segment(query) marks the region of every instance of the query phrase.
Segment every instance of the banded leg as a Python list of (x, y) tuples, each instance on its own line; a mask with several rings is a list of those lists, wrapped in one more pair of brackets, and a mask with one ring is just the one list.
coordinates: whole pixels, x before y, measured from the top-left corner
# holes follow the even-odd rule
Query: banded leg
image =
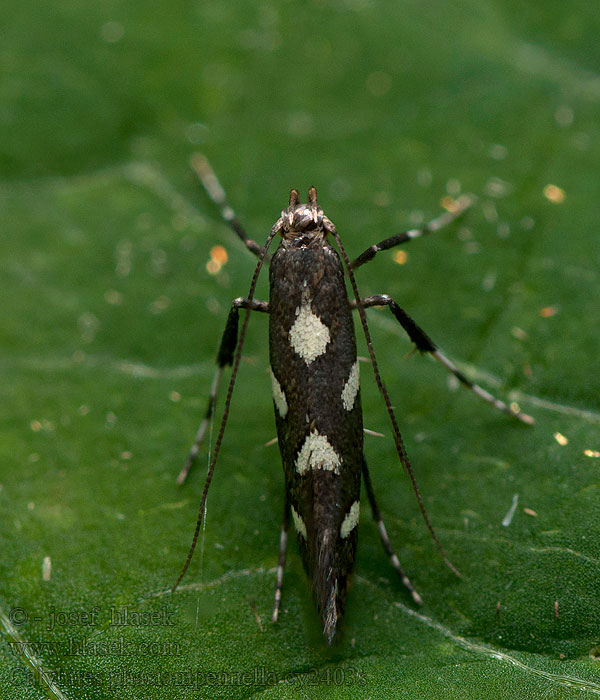
[(453, 222), (458, 218), (470, 207), (475, 203), (476, 199), (475, 195), (464, 195), (455, 201), (452, 211), (447, 211), (422, 227), (417, 229), (413, 229), (387, 238), (369, 247), (351, 263), (352, 270), (360, 266), (373, 259), (378, 252), (392, 248), (396, 246), (414, 239), (439, 230)]
[(288, 494), (286, 489), (283, 518), (280, 539), (280, 545), (277, 572), (276, 587), (272, 620), (273, 623), (277, 622), (279, 612), (282, 593), (283, 579), (286, 557), (289, 523), (290, 525), (290, 503)]
[(247, 248), (255, 255), (259, 257), (264, 251), (263, 247), (248, 236), (243, 226), (237, 217), (233, 209), (229, 204), (224, 190), (208, 161), (204, 155), (198, 153), (191, 157), (190, 163), (195, 172), (211, 200), (218, 206), (222, 217), (234, 231), (242, 241)]
[(376, 500), (372, 483), (366, 461), (363, 456), (362, 472), (374, 520), (377, 524), (383, 546), (391, 561), (402, 583), (407, 589), (416, 603), (421, 605), (423, 602), (421, 598), (402, 569), (398, 558), (392, 547), (380, 512)]
[(251, 301), (240, 297), (233, 300), (217, 356), (217, 367), (211, 387), (206, 413), (197, 431), (195, 439), (184, 466), (178, 476), (177, 481), (179, 485), (184, 483), (190, 470), (195, 462), (214, 412), (223, 370), (227, 366), (232, 365), (238, 337), (239, 313), (240, 308), (269, 313), (268, 302), (256, 300)]
[[(441, 352), (430, 338), (402, 308), (388, 295), (375, 295), (366, 298), (361, 301), (363, 307), (367, 308), (375, 306), (389, 306), (394, 316), (406, 332), (419, 351), (429, 353), (466, 387), (475, 393), (479, 397), (499, 410), (529, 425), (535, 422), (531, 416), (514, 409), (495, 397), (477, 384), (471, 381)], [(351, 306), (356, 308), (356, 302), (351, 300)]]

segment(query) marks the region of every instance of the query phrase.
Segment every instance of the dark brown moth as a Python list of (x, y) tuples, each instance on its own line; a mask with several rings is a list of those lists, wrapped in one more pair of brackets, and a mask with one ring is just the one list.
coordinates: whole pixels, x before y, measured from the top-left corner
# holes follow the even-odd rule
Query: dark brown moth
[(359, 386), (359, 373), (352, 313), (345, 291), (344, 274), (340, 258), (327, 239), (331, 225), (316, 202), (316, 191), (312, 188), (306, 205), (299, 205), (297, 192), (292, 192), (289, 209), (282, 218), (282, 240), (270, 264), (269, 334), (271, 367), (277, 432), (285, 476), (285, 495), (295, 527), (304, 567), (309, 577), (326, 636), (330, 642), (344, 609), (345, 598), (356, 550), (363, 451), (363, 430)]
[[(387, 306), (421, 352), (428, 352), (467, 387), (493, 406), (528, 424), (534, 420), (497, 399), (465, 377), (397, 303), (385, 294), (360, 299), (353, 270), (374, 258), (377, 253), (439, 229), (458, 218), (473, 201), (468, 197), (459, 198), (450, 212), (446, 212), (422, 228), (398, 234), (369, 247), (351, 263), (335, 227), (319, 205), (315, 188), (310, 188), (307, 203), (300, 203), (297, 189), (290, 192), (289, 205), (274, 224), (264, 248), (248, 237), (226, 200), (225, 194), (204, 156), (197, 156), (192, 163), (209, 195), (221, 209), (222, 215), (249, 249), (259, 258), (247, 297), (233, 300), (217, 359), (217, 370), (210, 394), (206, 414), (179, 480), (182, 484), (197, 455), (214, 410), (223, 368), (233, 365), (223, 416), (208, 472), (193, 541), (182, 572), (172, 590), (177, 587), (189, 565), (199, 533), (207, 494), (223, 437), (250, 311), (269, 313), (269, 340), (272, 389), (278, 440), (285, 475), (284, 508), (273, 618), (276, 622), (279, 613), (289, 525), (293, 520), (303, 564), (309, 579), (327, 642), (331, 644), (342, 618), (355, 557), (360, 507), (361, 478), (385, 549), (402, 582), (417, 603), (422, 601), (401, 567), (390, 542), (375, 496), (363, 449), (363, 426), (353, 310), (358, 311), (375, 377), (390, 418), (399, 459), (409, 475), (425, 522), (447, 565), (459, 575), (449, 561), (428, 519), (385, 386), (380, 376), (364, 311), (371, 306)], [(254, 300), (255, 285), (274, 236), (282, 238), (270, 262), (270, 301)], [(239, 308), (247, 309), (238, 340)], [(352, 288), (352, 299), (347, 297), (346, 278)], [(339, 253), (329, 240), (335, 240)]]

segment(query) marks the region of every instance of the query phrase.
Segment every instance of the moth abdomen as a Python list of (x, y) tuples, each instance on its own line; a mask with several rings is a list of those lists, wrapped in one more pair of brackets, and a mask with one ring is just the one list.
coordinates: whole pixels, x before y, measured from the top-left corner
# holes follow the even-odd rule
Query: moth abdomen
[[(330, 644), (336, 631), (338, 622), (343, 617), (347, 592), (353, 568), (356, 550), (360, 484), (352, 484), (352, 494), (346, 488), (344, 493), (339, 493), (339, 484), (332, 483), (334, 477), (318, 473), (309, 478), (314, 489), (314, 498), (299, 509), (300, 513), (293, 511), (299, 547), (304, 567), (311, 584), (313, 594), (323, 625), (323, 631)], [(351, 502), (349, 507), (340, 507), (344, 501)], [(350, 481), (354, 481), (352, 474)]]

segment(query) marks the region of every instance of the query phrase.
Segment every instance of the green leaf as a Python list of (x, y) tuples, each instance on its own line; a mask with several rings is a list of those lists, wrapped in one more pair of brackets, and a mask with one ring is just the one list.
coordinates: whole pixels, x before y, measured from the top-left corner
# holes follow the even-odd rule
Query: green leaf
[[(86, 3), (23, 4), (9, 0), (3, 4), (0, 103), (2, 353), (0, 471), (1, 490), (0, 679), (3, 698), (367, 698), (580, 698), (600, 695), (599, 634), (600, 411), (597, 375), (599, 252), (597, 229), (600, 85), (597, 11), (585, 2), (340, 2)], [(462, 390), (454, 392), (439, 365), (409, 353), (411, 345), (386, 309), (368, 311), (376, 352), (431, 519), (463, 579), (454, 578), (436, 553), (395, 453), (385, 412), (367, 367), (361, 380), (366, 425), (387, 438), (366, 437), (366, 451), (387, 528), (400, 560), (426, 603), (417, 611), (391, 569), (364, 502), (355, 575), (340, 638), (327, 649), (293, 540), (289, 549), (280, 622), (270, 624), (284, 483), (276, 447), (264, 446), (275, 434), (267, 370), (266, 319), (253, 316), (197, 553), (180, 589), (170, 594), (191, 539), (205, 474), (206, 452), (185, 487), (174, 483), (205, 407), (220, 336), (231, 300), (246, 294), (255, 263), (196, 185), (186, 161), (197, 148), (207, 153), (251, 235), (262, 242), (294, 187), (318, 186), (321, 203), (353, 256), (378, 240), (438, 215), (443, 196), (473, 191), (480, 201), (460, 224), (403, 247), (404, 265), (389, 251), (356, 272), (362, 294), (387, 293), (396, 299), (470, 378), (536, 417), (534, 428), (517, 424)], [(216, 276), (205, 269), (211, 246), (224, 245), (230, 259)], [(256, 297), (269, 295), (264, 273)]]

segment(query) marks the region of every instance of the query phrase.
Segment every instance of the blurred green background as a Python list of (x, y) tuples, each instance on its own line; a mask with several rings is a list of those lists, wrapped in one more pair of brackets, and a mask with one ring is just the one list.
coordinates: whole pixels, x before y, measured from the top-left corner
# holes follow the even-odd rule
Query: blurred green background
[[(595, 4), (587, 2), (323, 0), (319, 2), (85, 2), (25, 3), (6, 0), (2, 6), (0, 56), (1, 343), (0, 536), (0, 682), (4, 698), (388, 698), (577, 698), (600, 695), (599, 497), (600, 474), (598, 355), (598, 164), (600, 156), (600, 22)], [(363, 294), (386, 293), (396, 298), (472, 379), (536, 417), (533, 429), (516, 424), (450, 384), (436, 363), (408, 354), (411, 346), (386, 310), (369, 312), (375, 346), (431, 518), (464, 580), (454, 579), (434, 550), (394, 451), (385, 414), (367, 366), (361, 374), (366, 425), (388, 437), (366, 439), (366, 451), (389, 533), (426, 605), (416, 611), (392, 572), (364, 503), (355, 575), (341, 638), (326, 650), (293, 540), (289, 549), (281, 620), (270, 625), (283, 489), (278, 449), (264, 446), (274, 435), (264, 318), (252, 318), (227, 433), (208, 503), (206, 530), (182, 588), (168, 595), (186, 554), (196, 516), (207, 455), (183, 489), (174, 484), (204, 408), (218, 343), (231, 298), (246, 295), (254, 263), (195, 182), (187, 161), (198, 148), (207, 154), (250, 233), (261, 242), (285, 205), (290, 188), (317, 185), (321, 203), (343, 237), (349, 254), (439, 214), (443, 197), (474, 191), (480, 201), (460, 225), (405, 247), (402, 266), (388, 252), (356, 273)], [(225, 246), (230, 259), (216, 276), (205, 269), (212, 245)], [(511, 524), (501, 524), (518, 493)], [(256, 296), (268, 296), (264, 274)]]

